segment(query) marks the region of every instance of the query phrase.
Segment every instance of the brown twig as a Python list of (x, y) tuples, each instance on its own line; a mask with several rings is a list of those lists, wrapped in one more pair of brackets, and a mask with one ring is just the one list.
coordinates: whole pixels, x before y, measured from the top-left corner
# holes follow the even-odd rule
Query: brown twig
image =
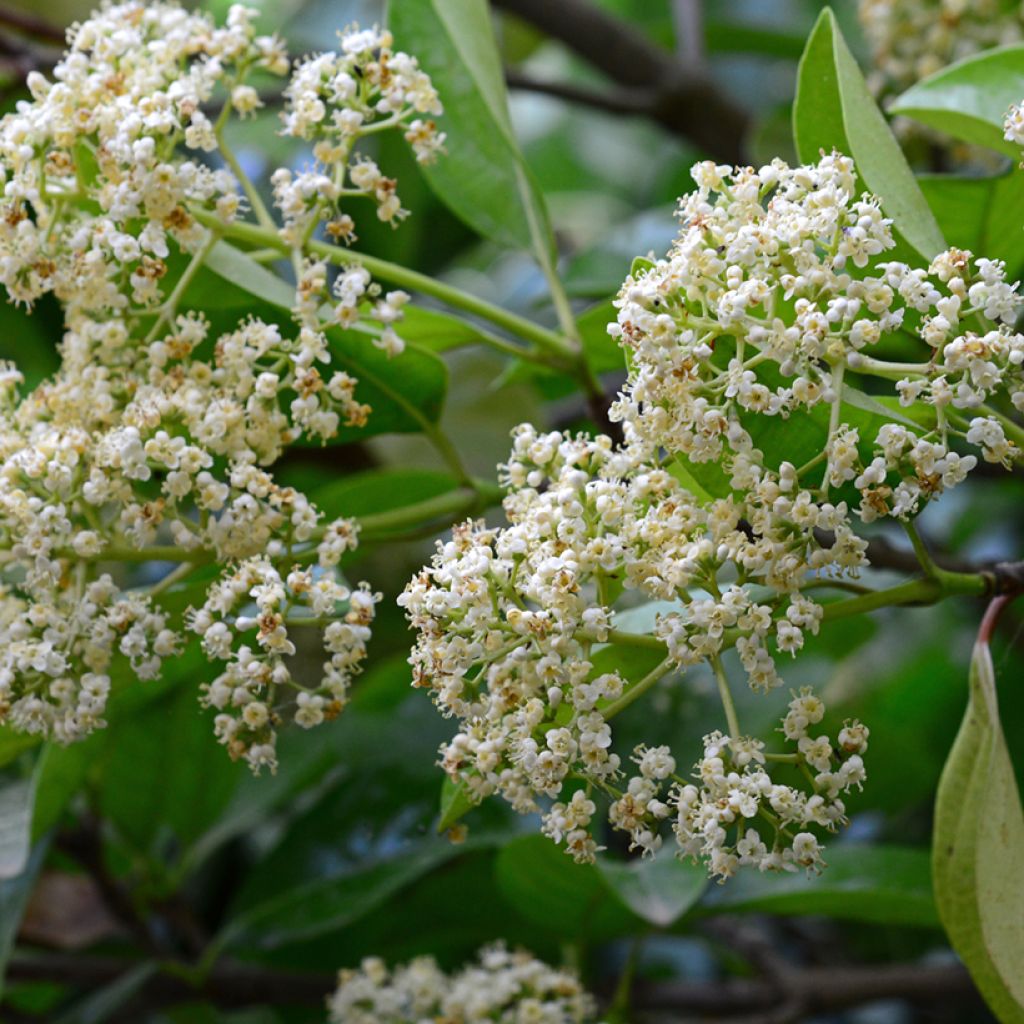
[(744, 140), (749, 126), (748, 113), (730, 100), (699, 66), (688, 66), (623, 20), (587, 0), (491, 0), (494, 6), (527, 22), (562, 43), (616, 84), (616, 91), (608, 95), (526, 79), (527, 86), (622, 114), (643, 114), (675, 134), (685, 137), (715, 158), (734, 163), (745, 162)]
[[(715, 982), (636, 982), (632, 1002), (634, 1010), (716, 1015), (736, 1023), (740, 1020), (783, 1023), (810, 1013), (842, 1009), (882, 999), (901, 999), (922, 1004), (949, 999), (977, 1000), (976, 991), (966, 971), (958, 965), (892, 964), (863, 966), (788, 968), (783, 975), (772, 978), (738, 978)], [(224, 1008), (252, 1005), (320, 1005), (336, 983), (333, 974), (288, 971), (224, 961), (214, 967), (204, 981), (193, 986), (185, 978), (163, 973), (147, 981), (140, 994), (149, 1009), (200, 996)], [(139, 962), (117, 958), (18, 952), (10, 959), (9, 978), (21, 981), (57, 980), (87, 990), (98, 988), (129, 971)], [(792, 1016), (779, 1015), (784, 1006), (791, 1007)]]
[[(172, 973), (155, 974), (144, 986), (142, 992), (148, 1006), (152, 1008), (199, 996), (212, 999), (219, 1007), (307, 1005), (322, 1005), (325, 997), (336, 985), (336, 977), (331, 974), (274, 970), (225, 960), (214, 966), (204, 980), (192, 985), (183, 974)], [(21, 950), (14, 953), (8, 965), (8, 978), (20, 981), (53, 981), (90, 991), (105, 985), (136, 967), (140, 961), (114, 957), (76, 954), (28, 952)]]
[(981, 1002), (966, 970), (958, 965), (904, 964), (879, 964), (867, 966), (840, 966), (796, 968), (785, 973), (781, 992), (779, 978), (731, 979), (715, 983), (665, 982), (638, 983), (634, 990), (634, 1010), (714, 1015), (716, 1019), (726, 1019), (733, 1023), (785, 1024), (815, 1013), (834, 1011), (885, 999), (903, 999), (915, 1004), (925, 1004), (952, 999)]
[(0, 5), (0, 26), (14, 30), (20, 33), (57, 46), (63, 46), (66, 41), (66, 35), (64, 29), (33, 13)]

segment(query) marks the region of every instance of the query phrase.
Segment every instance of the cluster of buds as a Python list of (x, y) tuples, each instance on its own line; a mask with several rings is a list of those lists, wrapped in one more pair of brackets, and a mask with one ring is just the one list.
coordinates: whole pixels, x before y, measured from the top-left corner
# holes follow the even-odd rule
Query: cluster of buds
[[(69, 49), (49, 79), (30, 75), (30, 96), (0, 122), (0, 280), (13, 301), (29, 305), (51, 292), (64, 308), (65, 330), (57, 373), (27, 395), (16, 367), (0, 366), (0, 723), (69, 742), (100, 726), (118, 658), (137, 679), (152, 679), (184, 642), (183, 623), (161, 609), (162, 595), (182, 574), (145, 585), (129, 567), (144, 562), (180, 562), (183, 571), (217, 561), (227, 567), (187, 620), (224, 672), (203, 688), (203, 702), (217, 710), (216, 733), (234, 757), (274, 768), (276, 725), (288, 719), (308, 728), (337, 713), (364, 656), (377, 597), (366, 584), (348, 588), (338, 563), (356, 544), (357, 525), (343, 519), (330, 524), (305, 494), (277, 482), (269, 468), (299, 439), (325, 442), (343, 426), (361, 427), (372, 410), (357, 398), (358, 380), (333, 366), (329, 327), (362, 330), (392, 356), (404, 347), (395, 330), (408, 294), (381, 291), (362, 267), (351, 266), (332, 279), (327, 264), (306, 258), (302, 248), (320, 222), (343, 220), (339, 203), (376, 189), (382, 215), (390, 200), (351, 145), (364, 133), (399, 129), (424, 161), (440, 147), (440, 136), (414, 113), (440, 113), (437, 96), (412, 57), (391, 52), (388, 34), (351, 28), (340, 34), (341, 52), (299, 62), (286, 93), (285, 132), (316, 143), (313, 156), (338, 188), (330, 206), (307, 204), (299, 234), (285, 203), (282, 236), (295, 247), (295, 304), (282, 323), (251, 316), (217, 337), (203, 314), (187, 309), (191, 281), (249, 197), (261, 218), (269, 216), (223, 139), (229, 115), (249, 116), (261, 105), (251, 74), (288, 75), (290, 65), (280, 40), (254, 31), (255, 10), (232, 5), (225, 26), (171, 2), (130, 2), (108, 5), (69, 31)], [(293, 676), (291, 630), (316, 626), (326, 658), (320, 684), (308, 686)]]
[[(443, 714), (459, 719), (459, 731), (441, 751), (441, 765), (476, 800), (497, 792), (521, 813), (544, 811), (542, 830), (579, 861), (592, 861), (599, 848), (594, 822), (598, 798), (608, 803), (611, 826), (629, 833), (633, 846), (653, 854), (670, 828), (671, 804), (658, 786), (682, 784), (667, 748), (635, 750), (636, 775), (623, 782), (627, 762), (613, 749), (612, 718), (649, 686), (683, 666), (716, 661), (721, 651), (736, 645), (754, 690), (768, 690), (782, 683), (775, 666), (776, 652), (796, 653), (807, 631), (816, 632), (823, 609), (797, 589), (817, 571), (843, 572), (844, 564), (831, 561), (834, 547), (797, 550), (790, 542), (797, 525), (778, 513), (764, 540), (750, 538), (729, 498), (703, 505), (668, 472), (614, 448), (610, 439), (544, 434), (521, 425), (503, 476), (509, 525), (501, 530), (467, 522), (439, 547), (431, 566), (412, 580), (399, 600), (420, 636), (411, 658), (416, 684), (428, 688)], [(628, 680), (618, 671), (600, 671), (599, 650), (608, 642), (660, 649), (663, 658), (647, 678)], [(615, 629), (615, 609), (634, 603), (637, 592), (652, 600), (676, 602), (680, 609), (659, 619), (654, 636), (626, 634)], [(717, 870), (711, 851), (682, 846), (701, 855)], [(755, 601), (753, 587), (774, 592)], [(743, 584), (725, 584), (722, 578), (739, 576)], [(795, 863), (780, 856), (776, 868)]]
[[(373, 594), (365, 583), (351, 592), (327, 565), (341, 555), (332, 539), (341, 534), (354, 546), (354, 524), (344, 521), (332, 525), (316, 571), (296, 565), (286, 575), (266, 557), (251, 557), (210, 587), (204, 605), (189, 616), (191, 629), (202, 637), (202, 649), (209, 659), (226, 663), (225, 671), (202, 689), (204, 706), (216, 708), (215, 730), (219, 741), (226, 745), (233, 759), (243, 757), (257, 773), (261, 767), (276, 768), (276, 731), (287, 712), (297, 726), (308, 729), (337, 716), (346, 704), (351, 677), (360, 671), (379, 594)], [(293, 634), (310, 630), (319, 633), (320, 645), (328, 656), (319, 685), (306, 685), (291, 671), (290, 662), (297, 650)]]
[(480, 950), (478, 961), (450, 974), (443, 972), (432, 957), (424, 956), (390, 970), (379, 958), (366, 958), (358, 970), (339, 971), (338, 987), (328, 1001), (329, 1019), (334, 1024), (420, 1024), (427, 1021), (487, 1024), (497, 1021), (520, 1024), (585, 1024), (595, 1020), (596, 1004), (573, 972), (549, 966), (523, 951), (511, 952), (501, 943)]
[[(814, 165), (791, 168), (779, 160), (758, 170), (699, 164), (693, 170), (698, 189), (680, 202), (681, 233), (667, 258), (642, 264), (627, 280), (617, 301), (619, 319), (609, 329), (628, 351), (631, 377), (612, 414), (622, 421), (627, 439), (649, 457), (663, 449), (696, 466), (711, 462), (721, 464), (747, 521), (764, 502), (765, 486), (813, 528), (835, 528), (812, 520), (823, 515), (846, 523), (848, 499), (860, 493), (859, 518), (868, 521), (887, 515), (908, 520), (939, 494), (963, 480), (978, 459), (952, 450), (958, 438), (978, 447), (986, 461), (1008, 464), (1022, 457), (999, 416), (984, 403), (1005, 398), (1024, 412), (1024, 338), (1013, 326), (1024, 300), (1006, 280), (1004, 264), (954, 249), (939, 254), (926, 269), (878, 259), (894, 242), (890, 225), (873, 195), (857, 197), (853, 161), (833, 152)], [(800, 467), (766, 458), (747, 429), (761, 417), (813, 416), (817, 406), (828, 408), (828, 429), (819, 456)], [(919, 415), (907, 417), (876, 403), (884, 421), (864, 430), (865, 418), (845, 389), (852, 372), (896, 381), (891, 400)], [(918, 363), (890, 363), (872, 356), (875, 347), (904, 334), (916, 335), (927, 358)]]

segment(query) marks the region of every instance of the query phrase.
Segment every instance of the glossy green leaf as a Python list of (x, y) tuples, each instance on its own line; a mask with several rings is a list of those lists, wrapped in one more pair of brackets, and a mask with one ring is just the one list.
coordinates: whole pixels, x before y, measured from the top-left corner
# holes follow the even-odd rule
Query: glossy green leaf
[(1001, 175), (988, 177), (963, 177), (952, 175), (926, 175), (919, 178), (919, 183), (949, 244), (992, 259), (1002, 259), (1006, 262), (1008, 280), (1016, 281), (1024, 274), (1024, 227), (1020, 231), (1009, 229), (1011, 225), (1024, 225), (1024, 175), (1014, 168)]
[(444, 362), (432, 352), (408, 343), (402, 355), (392, 358), (374, 346), (366, 336), (355, 332), (332, 329), (327, 332), (333, 364), (358, 379), (355, 395), (357, 399), (372, 406), (367, 424), (362, 427), (341, 427), (334, 442), (351, 441), (385, 433), (416, 433), (440, 420), (447, 391), (448, 373)]
[(440, 471), (423, 469), (381, 468), (323, 482), (323, 473), (319, 471), (320, 484), (308, 484), (302, 489), (329, 515), (359, 517), (377, 514), (428, 500), (459, 487), (459, 483), (449, 474)]
[(611, 301), (595, 304), (578, 317), (577, 324), (588, 364), (593, 372), (599, 374), (615, 371), (625, 372), (626, 360), (624, 351), (608, 333), (608, 325), (616, 320), (617, 312)]
[(708, 911), (746, 911), (782, 914), (818, 914), (848, 920), (914, 926), (937, 926), (938, 917), (932, 896), (928, 853), (923, 850), (891, 846), (842, 845), (832, 842), (823, 855), (828, 866), (819, 877), (802, 873), (776, 875), (742, 872), (724, 884), (709, 888), (704, 905)]
[(398, 332), (403, 339), (432, 352), (438, 353), (477, 343), (480, 336), (479, 332), (473, 324), (449, 314), (432, 309), (425, 309), (419, 306), (408, 305), (404, 308), (402, 321), (397, 327)]
[(793, 114), (794, 136), (801, 161), (817, 162), (821, 152), (840, 151), (852, 157), (865, 188), (880, 197), (884, 213), (893, 220), (894, 228), (912, 249), (929, 261), (946, 246), (942, 234), (897, 143), (867, 86), (830, 9), (823, 10), (808, 41), (799, 67), (797, 90)]
[(411, 853), (365, 866), (339, 877), (317, 877), (300, 886), (269, 891), (267, 899), (234, 918), (225, 930), (221, 940), (226, 946), (236, 948), (242, 946), (266, 950), (315, 937), (344, 928), (379, 907), (401, 890), (458, 854), (461, 849), (439, 836), (432, 841), (423, 843)]
[[(71, 799), (83, 786), (91, 763), (106, 742), (107, 735), (100, 731), (82, 741), (66, 746), (49, 744), (44, 748), (36, 769), (36, 795), (34, 803), (31, 834), (33, 843), (37, 842), (43, 835), (57, 824)], [(120, 721), (118, 727), (130, 727), (130, 722)]]
[(654, 859), (642, 859), (629, 862), (613, 861), (604, 857), (599, 858), (597, 868), (613, 892), (641, 919), (657, 927), (666, 928), (674, 924), (699, 900), (708, 884), (708, 875), (703, 867), (674, 857), (671, 850), (665, 848)]
[(968, 57), (937, 72), (913, 86), (896, 99), (889, 109), (891, 113), (909, 117), (962, 140), (991, 148), (1020, 159), (1020, 147), (1003, 139), (1003, 122), (1009, 108), (1024, 99), (1024, 45), (1015, 45), (987, 51)]
[(979, 642), (974, 649), (970, 672), (970, 694), (966, 714), (943, 771), (936, 800), (932, 863), (937, 907), (948, 936), (995, 1015), (1008, 1024), (1024, 1021), (1024, 889), (1020, 877), (1021, 852), (1024, 848), (1024, 817), (1013, 767), (1000, 723), (994, 669), (988, 643)]
[(555, 931), (568, 938), (585, 937), (590, 940), (628, 933), (635, 925), (635, 918), (595, 866), (576, 863), (548, 838), (535, 834), (517, 838), (504, 847), (497, 857), (495, 869), (496, 882), (503, 895), (543, 932)]
[(435, 192), (459, 217), (484, 236), (504, 245), (531, 249), (541, 265), (551, 271), (554, 259), (554, 242), (543, 197), (522, 156), (509, 118), (501, 58), (490, 25), (489, 5), (483, 0), (399, 0), (390, 4), (389, 23), (399, 45), (416, 54), (423, 68), (430, 74), (446, 110), (439, 123), (446, 134), (445, 153), (423, 169)]
[(295, 289), (277, 275), (236, 247), (220, 239), (212, 248), (205, 258), (203, 266), (250, 294), (260, 297), (264, 301), (288, 311), (295, 303)]

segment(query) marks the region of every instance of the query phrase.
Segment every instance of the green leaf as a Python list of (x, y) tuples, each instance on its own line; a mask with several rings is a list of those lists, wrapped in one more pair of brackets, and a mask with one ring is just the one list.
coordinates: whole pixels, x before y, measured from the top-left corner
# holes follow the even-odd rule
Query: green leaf
[(406, 886), (423, 877), (473, 843), (458, 847), (440, 837), (431, 842), (424, 842), (410, 854), (372, 864), (339, 877), (319, 877), (299, 886), (276, 892), (268, 899), (236, 917), (226, 928), (220, 940), (230, 947), (246, 946), (265, 950), (323, 935), (346, 927), (377, 908)]
[(203, 266), (246, 292), (259, 297), (264, 301), (285, 310), (290, 310), (295, 304), (295, 290), (280, 277), (239, 249), (220, 239), (205, 258)]
[(408, 305), (403, 308), (403, 317), (396, 329), (404, 341), (414, 343), (419, 347), (437, 353), (477, 343), (480, 338), (480, 332), (473, 324), (452, 315), (432, 309), (425, 309), (419, 306)]
[(0, 996), (2, 996), (4, 975), (26, 907), (40, 869), (45, 859), (49, 846), (49, 841), (43, 841), (36, 844), (21, 872), (13, 877), (0, 879)]
[(615, 371), (625, 371), (626, 365), (625, 353), (619, 345), (608, 333), (608, 325), (616, 320), (617, 312), (611, 301), (595, 304), (578, 317), (577, 324), (587, 362), (593, 372), (599, 374)]
[(466, 787), (463, 782), (454, 783), (450, 777), (445, 776), (442, 785), (439, 804), (440, 808), (440, 817), (437, 827), (437, 832), (442, 833), (448, 830), (478, 804), (471, 798)]
[[(36, 768), (36, 793), (33, 811), (31, 836), (33, 843), (38, 842), (43, 835), (57, 824), (71, 798), (81, 789), (85, 781), (88, 769), (107, 739), (106, 734), (99, 732), (84, 740), (65, 747), (49, 743), (44, 749)], [(122, 721), (117, 726), (130, 727), (130, 723)]]
[(629, 933), (636, 925), (635, 918), (595, 866), (576, 863), (548, 838), (535, 834), (516, 838), (501, 850), (496, 860), (495, 879), (503, 895), (543, 932), (556, 932), (562, 936), (592, 940)]
[(683, 916), (700, 898), (708, 884), (708, 875), (703, 867), (674, 857), (670, 850), (663, 850), (656, 858), (625, 862), (599, 858), (597, 866), (609, 887), (640, 918), (656, 927), (668, 928)]
[(931, 891), (929, 860), (927, 851), (893, 846), (832, 845), (825, 850), (826, 868), (820, 877), (798, 873), (779, 876), (741, 873), (723, 885), (709, 889), (704, 907), (713, 913), (747, 911), (789, 915), (820, 914), (845, 920), (913, 926), (937, 926), (938, 919)]
[(1013, 45), (976, 54), (950, 65), (916, 84), (896, 99), (889, 109), (891, 113), (906, 116), (960, 139), (1002, 152), (1019, 160), (1021, 147), (1003, 139), (1003, 121), (1010, 107), (1024, 99), (1024, 45)]
[(358, 380), (355, 393), (357, 399), (370, 405), (372, 410), (365, 427), (341, 427), (333, 443), (342, 443), (385, 433), (416, 433), (439, 422), (444, 406), (447, 389), (448, 375), (445, 363), (432, 352), (409, 343), (402, 354), (393, 358), (374, 346), (366, 335), (334, 328), (327, 331), (333, 365), (348, 372)]
[(969, 703), (961, 727), (942, 774), (936, 799), (932, 859), (937, 907), (951, 942), (995, 1015), (1003, 1022), (1024, 1022), (1024, 887), (1020, 883), (1020, 859), (1024, 844), (1024, 821), (1017, 784), (999, 718), (994, 667), (987, 642), (977, 642), (971, 662)]
[(1005, 260), (1008, 281), (1019, 280), (1024, 273), (1024, 230), (1010, 230), (1007, 226), (1024, 224), (1024, 175), (1014, 169), (1001, 175), (986, 177), (961, 177), (953, 175), (926, 175), (919, 178), (919, 183), (950, 245), (993, 259)]
[(341, 515), (359, 518), (415, 504), (446, 493), (459, 487), (459, 482), (449, 474), (436, 470), (393, 468), (380, 468), (324, 482), (322, 470), (314, 471), (321, 481), (319, 485), (311, 484), (303, 489), (329, 515)]
[(872, 97), (830, 9), (823, 10), (809, 38), (799, 67), (797, 90), (793, 114), (794, 135), (800, 160), (816, 163), (821, 153), (836, 149), (853, 158), (864, 186), (880, 198), (883, 210), (893, 221), (894, 228), (912, 249), (929, 261), (946, 247), (942, 234), (886, 121)]
[(15, 878), (22, 873), (28, 861), (31, 843), (32, 812), (36, 793), (37, 775), (34, 771), (31, 776), (10, 781), (0, 788), (0, 880)]
[(423, 170), (436, 194), (464, 221), (487, 238), (504, 245), (531, 249), (547, 274), (553, 270), (554, 243), (544, 199), (520, 151), (509, 118), (502, 64), (490, 21), (489, 6), (484, 0), (399, 0), (389, 5), (389, 24), (399, 44), (415, 54), (432, 79), (446, 111), (439, 124), (446, 133), (445, 152)]
[(98, 767), (98, 798), (101, 811), (140, 854), (158, 859), (177, 859), (217, 820), (247, 770), (241, 763), (233, 763), (213, 735), (212, 716), (199, 706), (198, 682), (215, 672), (195, 646), (180, 658), (164, 663), (165, 691), (110, 731)]

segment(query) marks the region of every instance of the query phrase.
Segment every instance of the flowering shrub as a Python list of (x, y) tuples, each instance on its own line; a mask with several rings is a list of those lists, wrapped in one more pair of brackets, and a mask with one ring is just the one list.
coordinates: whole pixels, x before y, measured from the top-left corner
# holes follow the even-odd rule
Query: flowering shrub
[[(69, 28), (63, 57), (7, 38), (56, 40), (39, 18), (0, 10), (0, 70), (28, 71), (0, 119), (0, 279), (17, 326), (0, 374), (0, 967), (57, 983), (0, 996), (12, 1019), (205, 1019), (243, 1003), (299, 1021), (362, 1024), (568, 1024), (715, 1009), (784, 1021), (837, 1012), (859, 999), (955, 992), (966, 980), (936, 956), (891, 972), (845, 967), (838, 984), (818, 962), (845, 962), (881, 926), (943, 929), (997, 1018), (1020, 1020), (1024, 897), (1015, 877), (1024, 821), (997, 701), (996, 626), (1024, 585), (1015, 491), (1024, 465), (1024, 176), (918, 176), (873, 96), (910, 86), (889, 108), (1009, 157), (1024, 147), (1024, 103), (1006, 110), (1024, 70), (1020, 37), (1020, 12), (1005, 5), (860, 3), (881, 87), (873, 94), (830, 11), (821, 13), (797, 69), (792, 158), (751, 159), (749, 119), (707, 76), (697, 6), (680, 5), (680, 59), (588, 0), (565, 12), (509, 5), (622, 82), (621, 96), (504, 66), (520, 47), (512, 31), (499, 51), (485, 0), (401, 0), (384, 26), (342, 28), (333, 47), (292, 58), (255, 9), (191, 10), (172, 0), (109, 2)], [(676, 208), (675, 239), (647, 251), (645, 216), (621, 228), (597, 189), (649, 208), (682, 168), (650, 147), (650, 196), (635, 153), (569, 120), (539, 131), (526, 159), (506, 99), (506, 82), (679, 130), (700, 152)], [(754, 936), (734, 918), (748, 910), (818, 912), (848, 921), (823, 951), (768, 923)], [(724, 942), (761, 977), (695, 982)], [(975, 632), (964, 724), (948, 755), (950, 709), (963, 707), (964, 623)], [(789, 36), (771, 32), (764, 51), (777, 57)], [(921, 150), (942, 171), (950, 152)]]

